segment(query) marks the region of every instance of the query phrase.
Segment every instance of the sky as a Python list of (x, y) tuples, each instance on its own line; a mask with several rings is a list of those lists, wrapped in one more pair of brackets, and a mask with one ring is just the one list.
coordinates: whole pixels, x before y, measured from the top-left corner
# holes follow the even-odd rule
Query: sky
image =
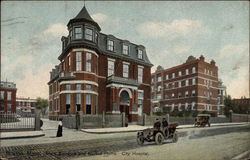
[[(184, 63), (189, 56), (192, 55), (198, 58), (201, 54), (205, 57), (205, 61), (209, 62), (214, 59), (219, 69), (219, 77), (227, 88), (227, 93), (234, 98), (239, 98), (243, 96), (249, 97), (249, 2), (245, 1), (221, 1), (217, 2), (199, 1), (195, 2), (187, 1), (159, 1), (155, 2), (149, 1), (85, 1), (86, 7), (89, 13), (96, 22), (100, 25), (102, 33), (111, 34), (118, 38), (128, 40), (133, 43), (144, 45), (149, 58), (154, 67), (152, 67), (152, 73), (158, 65), (168, 68)], [(1, 1), (1, 79), (15, 82), (17, 86), (17, 96), (34, 98), (39, 97), (48, 98), (48, 89), (49, 73), (53, 67), (59, 63), (58, 57), (61, 52), (61, 37), (69, 35), (66, 26), (70, 19), (75, 17), (83, 7), (84, 2), (80, 1), (44, 1), (40, 2), (30, 1)]]

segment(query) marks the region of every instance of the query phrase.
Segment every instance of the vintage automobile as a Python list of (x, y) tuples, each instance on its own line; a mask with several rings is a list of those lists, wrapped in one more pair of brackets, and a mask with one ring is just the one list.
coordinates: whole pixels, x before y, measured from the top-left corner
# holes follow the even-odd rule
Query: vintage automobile
[(211, 125), (209, 119), (210, 121), (210, 114), (198, 114), (196, 118), (195, 117), (195, 122), (194, 126), (197, 127), (205, 127), (207, 124), (209, 128)]
[(145, 141), (150, 142), (156, 142), (156, 144), (162, 144), (164, 140), (171, 139), (172, 142), (174, 143), (178, 141), (178, 137), (176, 129), (178, 125), (178, 123), (172, 123), (168, 125), (168, 127), (163, 128), (162, 126), (160, 129), (150, 128), (145, 129), (137, 132), (137, 142), (139, 145), (143, 145)]

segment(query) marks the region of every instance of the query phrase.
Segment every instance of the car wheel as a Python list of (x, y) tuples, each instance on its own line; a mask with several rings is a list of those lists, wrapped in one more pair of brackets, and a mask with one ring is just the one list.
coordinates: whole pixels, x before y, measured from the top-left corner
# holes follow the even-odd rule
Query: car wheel
[(158, 145), (163, 143), (164, 138), (162, 133), (158, 132), (157, 134), (156, 132), (155, 139), (156, 144), (158, 144)]
[(175, 132), (172, 139), (173, 144), (174, 142), (175, 144), (178, 140), (178, 136)]
[(137, 138), (137, 142), (139, 145), (143, 145), (144, 143), (144, 137), (142, 136), (138, 136)]

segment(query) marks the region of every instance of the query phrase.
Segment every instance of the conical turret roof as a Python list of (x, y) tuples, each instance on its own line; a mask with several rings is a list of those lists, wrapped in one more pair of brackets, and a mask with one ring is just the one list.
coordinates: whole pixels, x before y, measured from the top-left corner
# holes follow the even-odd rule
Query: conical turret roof
[(70, 23), (79, 22), (86, 22), (90, 23), (94, 25), (99, 29), (97, 30), (101, 30), (100, 26), (92, 19), (87, 10), (85, 6), (81, 9), (81, 10), (77, 15), (77, 16), (69, 21), (68, 26)]

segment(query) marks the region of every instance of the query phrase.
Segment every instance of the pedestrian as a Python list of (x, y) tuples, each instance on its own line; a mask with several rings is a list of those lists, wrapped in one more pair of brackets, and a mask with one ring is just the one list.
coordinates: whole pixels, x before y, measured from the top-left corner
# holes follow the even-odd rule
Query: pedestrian
[(57, 133), (56, 137), (62, 137), (63, 127), (62, 122), (62, 118), (59, 119), (59, 120)]

